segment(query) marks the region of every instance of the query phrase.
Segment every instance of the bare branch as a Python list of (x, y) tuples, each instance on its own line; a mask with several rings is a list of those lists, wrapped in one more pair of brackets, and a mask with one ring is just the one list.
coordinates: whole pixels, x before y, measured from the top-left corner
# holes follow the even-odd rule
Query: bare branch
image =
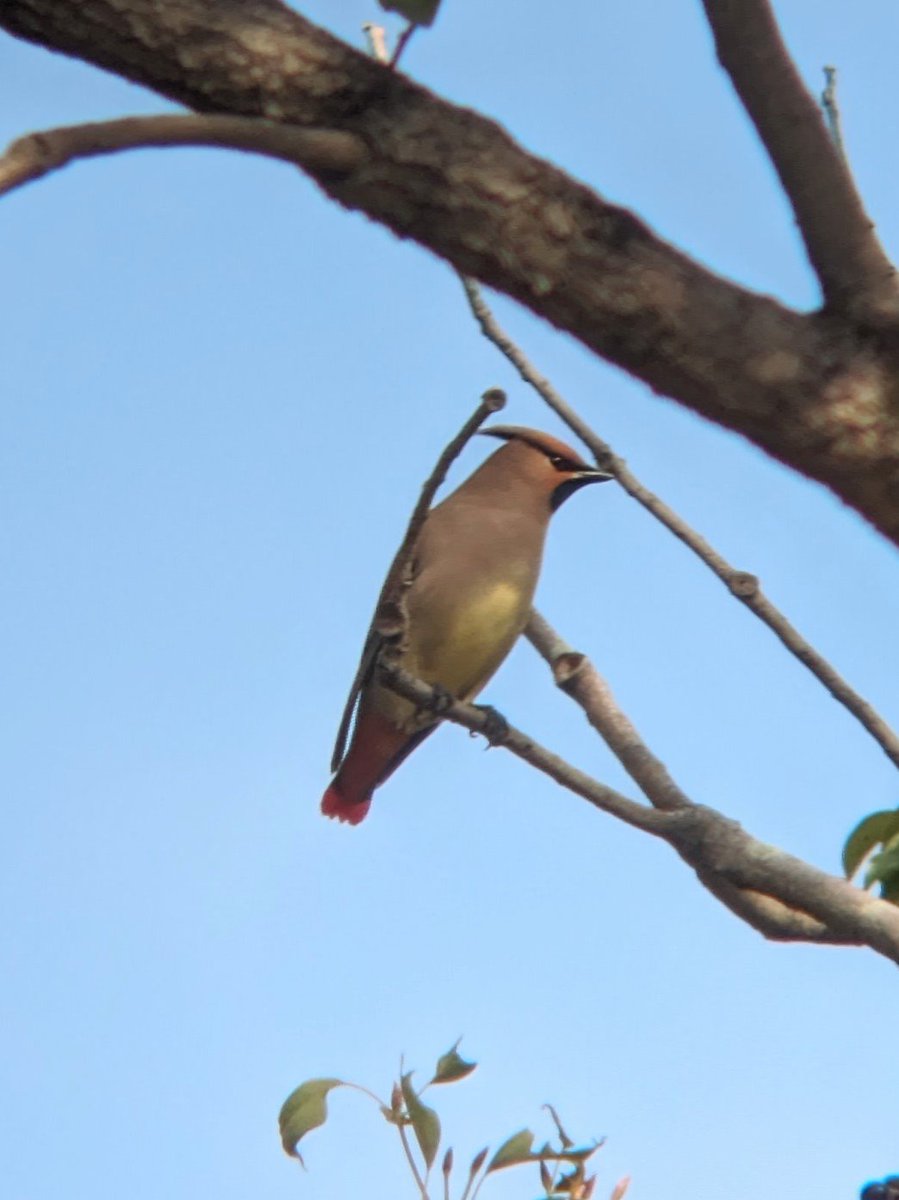
[(851, 938), (832, 933), (825, 924), (787, 906), (772, 897), (752, 890), (740, 888), (710, 871), (697, 869), (696, 874), (701, 883), (726, 907), (769, 940), (787, 942), (807, 942), (836, 945), (863, 945), (861, 937)]
[(404, 594), (410, 582), (408, 575), (416, 544), (436, 493), (445, 478), (449, 468), (486, 419), (503, 408), (506, 402), (505, 392), (498, 388), (491, 388), (484, 393), (477, 409), (443, 451), (423, 486), (409, 521), (405, 534), (388, 571), (376, 609), (374, 626), (383, 637), (395, 637), (402, 634), (395, 626), (398, 616), (405, 633), (406, 616), (403, 605)]
[(372, 22), (365, 22), (362, 27), (368, 43), (369, 52), (376, 61), (386, 64), (390, 62), (390, 55), (387, 46), (385, 28)]
[(413, 35), (418, 27), (415, 23), (410, 21), (406, 28), (398, 39), (390, 63), (391, 68), (396, 68), (399, 62), (401, 56)]
[(715, 883), (714, 894), (766, 936), (786, 940), (807, 940), (848, 945), (866, 944), (899, 965), (899, 909), (772, 846), (762, 843), (717, 811), (695, 803), (668, 811), (641, 805), (585, 774), (510, 725), (499, 738), (493, 737), (496, 716), (479, 707), (453, 700), (446, 702), (440, 693), (395, 665), (382, 663), (378, 671), (384, 684), (422, 708), (428, 708), (456, 724), (486, 736), (608, 814), (669, 843), (703, 880), (708, 876)]
[(624, 490), (692, 551), (724, 584), (732, 594), (772, 630), (782, 643), (865, 728), (895, 765), (899, 768), (899, 737), (871, 705), (849, 685), (835, 669), (799, 632), (763, 592), (756, 576), (735, 568), (694, 529), (659, 497), (643, 485), (607, 442), (601, 439), (529, 360), (496, 320), (476, 281), (460, 276), (469, 304), (482, 332), (514, 366), (523, 380), (534, 389), (591, 451), (597, 464), (614, 475)]
[(447, 701), (444, 695), (397, 666), (381, 663), (380, 676), (384, 684), (421, 708), (438, 711), (440, 716), (475, 733), (489, 737), (493, 745), (501, 745), (569, 790), (587, 800), (596, 807), (634, 827), (661, 837), (669, 814), (656, 811), (629, 798), (594, 779), (543, 747), (527, 735), (510, 725), (504, 726), (501, 738), (494, 735), (495, 716), (492, 712), (476, 705), (455, 700)]
[[(676, 785), (661, 762), (651, 753), (627, 717), (617, 706), (608, 687), (587, 657), (572, 650), (541, 616), (533, 613), (526, 635), (552, 667), (557, 684), (578, 703), (630, 775), (656, 807), (685, 822), (691, 831), (686, 837), (670, 830), (661, 834), (695, 870), (700, 881), (732, 911), (768, 937), (784, 940), (807, 940), (833, 943), (877, 945), (860, 928), (856, 918), (845, 911), (848, 886), (854, 897), (865, 894), (779, 850), (759, 843), (732, 821), (713, 810), (692, 803)], [(895, 935), (899, 937), (899, 908), (877, 901), (895, 913)], [(798, 891), (794, 886), (797, 870), (804, 876)], [(890, 958), (899, 947), (890, 935)], [(721, 847), (729, 847), (724, 861), (719, 858)]]
[(454, 460), (488, 417), (504, 407), (506, 400), (505, 394), (499, 387), (485, 391), (477, 409), (443, 451), (423, 487), (408, 523), (404, 536), (391, 564), (381, 590), (356, 673), (342, 715), (332, 754), (331, 769), (337, 771), (343, 759), (358, 697), (378, 658), (385, 650), (393, 661), (400, 660), (405, 649), (408, 616), (406, 602), (406, 593), (412, 581), (412, 563), (416, 544), (436, 493)]
[(555, 683), (582, 708), (588, 719), (653, 805), (660, 809), (669, 811), (688, 806), (691, 802), (676, 784), (661, 761), (656, 758), (642, 740), (630, 720), (617, 705), (608, 686), (584, 654), (574, 651), (537, 611), (533, 611), (524, 634), (550, 666)]
[(791, 203), (812, 264), (821, 283), (827, 308), (874, 326), (894, 325), (899, 313), (899, 286), (894, 268), (878, 240), (845, 161), (828, 132), (817, 104), (806, 88), (782, 39), (769, 0), (702, 0), (720, 59), (769, 154)]
[[(652, 754), (629, 719), (617, 705), (607, 684), (587, 657), (573, 650), (539, 613), (533, 611), (524, 634), (550, 666), (557, 685), (576, 702), (636, 783), (655, 807), (669, 811), (693, 806), (691, 802), (672, 779), (664, 765)], [(778, 900), (756, 891), (742, 889), (709, 869), (696, 867), (697, 876), (707, 889), (734, 913), (769, 939), (846, 944), (847, 938), (832, 934), (824, 923), (792, 909)]]
[(357, 168), (366, 156), (364, 144), (356, 136), (338, 130), (302, 128), (262, 119), (230, 116), (164, 114), (61, 127), (29, 134), (11, 143), (0, 159), (0, 196), (79, 159), (94, 157), (131, 149), (182, 146), (209, 146), (256, 153), (286, 161), (308, 170), (345, 174)]

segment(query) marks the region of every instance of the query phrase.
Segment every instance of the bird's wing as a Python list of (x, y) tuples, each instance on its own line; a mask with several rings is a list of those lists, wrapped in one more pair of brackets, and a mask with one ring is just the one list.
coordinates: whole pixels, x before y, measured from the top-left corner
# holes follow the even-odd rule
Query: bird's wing
[(369, 629), (358, 667), (345, 704), (336, 738), (331, 761), (331, 769), (333, 773), (339, 769), (344, 757), (350, 732), (361, 694), (372, 674), (377, 657), (384, 639), (373, 629)]
[[(374, 627), (374, 621), (368, 631), (358, 667), (347, 698), (336, 737), (331, 762), (331, 772), (337, 772), (344, 758), (350, 733), (361, 695), (371, 678), (384, 640)], [(422, 570), (421, 545), (424, 539), (421, 537), (408, 566), (408, 583), (416, 580)], [(383, 588), (378, 607), (383, 599)]]

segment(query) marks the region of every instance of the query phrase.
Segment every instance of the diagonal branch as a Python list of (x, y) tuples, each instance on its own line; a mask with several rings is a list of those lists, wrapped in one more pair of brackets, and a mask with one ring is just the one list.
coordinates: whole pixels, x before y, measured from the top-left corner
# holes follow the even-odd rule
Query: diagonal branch
[(661, 761), (655, 757), (642, 740), (630, 720), (617, 705), (608, 686), (583, 653), (578, 652), (568, 645), (540, 614), (534, 609), (525, 630), (525, 636), (551, 668), (555, 684), (581, 707), (588, 719), (653, 805), (663, 811), (673, 811), (690, 806), (691, 802), (674, 781)]
[(771, 159), (794, 211), (811, 262), (821, 284), (827, 308), (845, 314), (867, 326), (894, 325), (899, 313), (899, 286), (895, 269), (880, 244), (846, 162), (827, 129), (816, 101), (806, 88), (781, 37), (769, 0), (702, 0), (714, 36), (719, 60), (726, 70)]
[(800, 633), (763, 592), (756, 576), (735, 568), (680, 516), (638, 479), (607, 442), (601, 439), (529, 360), (496, 320), (476, 281), (460, 276), (470, 306), (482, 332), (510, 361), (524, 381), (532, 387), (591, 451), (597, 464), (614, 475), (622, 488), (694, 553), (721, 581), (738, 600), (772, 630), (782, 643), (864, 727), (895, 765), (899, 768), (899, 736), (879, 714)]
[(163, 114), (60, 127), (23, 136), (9, 145), (0, 159), (0, 196), (78, 160), (132, 149), (184, 146), (218, 147), (257, 153), (287, 161), (310, 171), (345, 174), (355, 170), (367, 156), (364, 144), (354, 135), (331, 129), (300, 128), (263, 119), (219, 115)]
[(384, 684), (420, 707), (439, 710), (443, 717), (473, 732), (481, 733), (603, 811), (670, 844), (704, 882), (709, 877), (715, 886), (708, 889), (728, 907), (768, 937), (849, 945), (867, 945), (899, 965), (899, 909), (770, 845), (758, 841), (736, 823), (707, 806), (692, 804), (668, 811), (643, 806), (579, 770), (510, 725), (495, 737), (496, 715), (477, 706), (451, 700), (395, 665), (382, 663), (379, 674)]
[[(402, 600), (410, 582), (409, 571), (417, 542), (437, 491), (445, 479), (449, 468), (486, 419), (503, 408), (506, 402), (506, 394), (500, 388), (491, 388), (484, 393), (476, 410), (442, 452), (431, 473), (423, 485), (403, 538), (388, 571), (376, 609), (375, 626), (383, 638), (401, 636), (405, 633), (406, 616)], [(398, 618), (402, 629), (395, 628)]]
[(506, 395), (500, 388), (491, 388), (484, 393), (476, 410), (442, 452), (431, 473), (423, 485), (400, 545), (391, 563), (379, 596), (360, 660), (342, 715), (332, 754), (331, 769), (336, 772), (342, 762), (359, 695), (382, 651), (394, 662), (402, 657), (405, 646), (408, 619), (406, 594), (413, 578), (413, 561), (416, 545), (433, 500), (451, 465), (487, 418), (504, 407)]
[[(674, 781), (663, 764), (648, 748), (630, 720), (618, 706), (607, 684), (586, 656), (573, 650), (537, 611), (533, 611), (525, 632), (526, 637), (551, 668), (555, 683), (580, 706), (587, 718), (654, 806), (669, 811), (695, 807)], [(832, 933), (824, 923), (792, 908), (776, 898), (755, 890), (741, 888), (711, 869), (693, 862), (698, 878), (710, 892), (739, 917), (771, 940), (800, 940), (845, 944), (845, 938)]]

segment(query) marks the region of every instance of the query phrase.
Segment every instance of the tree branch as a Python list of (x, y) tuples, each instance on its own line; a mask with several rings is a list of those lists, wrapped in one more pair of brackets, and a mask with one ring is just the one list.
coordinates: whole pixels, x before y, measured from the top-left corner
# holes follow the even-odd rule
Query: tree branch
[[(276, 0), (207, 3), (203, 0), (98, 0), (76, 6), (65, 0), (6, 0), (0, 7), (0, 27), (49, 47), (78, 55), (202, 112), (223, 112), (350, 134), (364, 142), (368, 154), (355, 171), (342, 175), (306, 168), (329, 195), (423, 245), (461, 270), (517, 299), (610, 361), (703, 415), (748, 437), (777, 458), (827, 485), (899, 544), (899, 346), (863, 337), (834, 304), (826, 315), (803, 316), (714, 275), (657, 237), (642, 222), (520, 147), (492, 121), (441, 100), (402, 75), (349, 48)], [(853, 252), (863, 264), (871, 264), (855, 239)]]
[[(407, 618), (404, 603), (405, 593), (411, 581), (409, 570), (417, 542), (437, 491), (445, 479), (449, 468), (486, 419), (503, 408), (506, 402), (506, 394), (500, 388), (491, 388), (484, 393), (477, 409), (443, 451), (430, 475), (423, 485), (403, 538), (389, 569), (378, 602), (373, 626), (382, 638), (404, 638)], [(398, 646), (400, 653), (406, 647)]]
[(733, 821), (705, 806), (691, 804), (668, 811), (645, 807), (583, 773), (512, 726), (507, 726), (500, 737), (494, 737), (495, 715), (475, 705), (452, 700), (447, 703), (434, 689), (395, 665), (381, 664), (378, 671), (384, 684), (422, 708), (438, 708), (443, 717), (472, 731), (484, 734), (600, 810), (667, 842), (701, 877), (708, 876), (715, 882), (714, 895), (766, 936), (784, 940), (807, 940), (846, 945), (867, 945), (899, 965), (899, 909), (772, 846), (759, 842)]
[(227, 116), (166, 114), (125, 118), (111, 121), (60, 127), (26, 135), (10, 144), (0, 159), (0, 196), (65, 166), (74, 160), (104, 155), (125, 150), (156, 147), (191, 146), (219, 147), (256, 153), (290, 162), (309, 171), (346, 174), (356, 169), (366, 157), (365, 144), (352, 134), (334, 130), (296, 127), (263, 119)]
[(661, 810), (672, 811), (689, 806), (691, 802), (676, 784), (661, 761), (654, 756), (639, 736), (629, 719), (617, 705), (608, 686), (585, 656), (568, 645), (538, 612), (533, 611), (525, 631), (526, 637), (551, 668), (555, 684), (581, 707), (588, 719), (653, 805)]
[(424, 485), (408, 522), (405, 534), (388, 570), (342, 715), (332, 754), (331, 769), (337, 771), (343, 759), (358, 697), (379, 656), (385, 661), (398, 662), (406, 647), (407, 623), (407, 592), (412, 580), (412, 563), (416, 545), (433, 500), (451, 465), (487, 418), (504, 407), (506, 395), (499, 387), (485, 391), (477, 409), (443, 451)]
[[(653, 805), (661, 810), (674, 811), (695, 807), (674, 781), (665, 767), (646, 746), (633, 724), (616, 703), (609, 687), (586, 656), (573, 650), (538, 612), (533, 611), (524, 634), (551, 668), (555, 683), (581, 707), (590, 723), (597, 731)], [(734, 913), (768, 938), (785, 941), (794, 940), (847, 944), (847, 936), (832, 933), (825, 923), (793, 909), (775, 897), (755, 890), (742, 888), (685, 854), (704, 886)], [(850, 944), (860, 944), (858, 939), (849, 939)]]
[(763, 592), (756, 576), (736, 569), (678, 514), (639, 481), (624, 461), (578, 414), (544, 376), (540, 374), (496, 320), (476, 281), (460, 276), (469, 304), (482, 332), (514, 366), (523, 380), (534, 389), (591, 451), (597, 464), (615, 477), (624, 490), (694, 553), (724, 584), (728, 590), (773, 631), (783, 644), (863, 726), (881, 747), (894, 764), (899, 768), (899, 737), (868, 701), (855, 692), (830, 663), (811, 646)]
[(878, 240), (847, 165), (827, 129), (816, 101), (806, 88), (782, 39), (769, 0), (702, 0), (714, 36), (719, 60), (728, 74), (771, 159), (794, 211), (811, 263), (821, 283), (827, 308), (844, 313), (864, 325), (894, 328), (899, 312), (899, 286), (894, 268)]

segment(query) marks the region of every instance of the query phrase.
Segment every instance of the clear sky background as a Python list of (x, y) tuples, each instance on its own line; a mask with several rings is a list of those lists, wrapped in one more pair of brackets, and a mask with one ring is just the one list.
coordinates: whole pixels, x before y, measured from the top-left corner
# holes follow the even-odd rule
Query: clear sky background
[[(327, 200), (292, 168), (236, 154), (171, 150), (82, 163), (2, 200), (0, 667), (3, 838), (0, 844), (0, 1164), (9, 1200), (327, 1200), (415, 1195), (391, 1131), (358, 1095), (335, 1095), (330, 1124), (307, 1140), (308, 1175), (280, 1152), (274, 1121), (283, 1098), (304, 1078), (333, 1074), (387, 1089), (400, 1052), (423, 1073), (460, 1033), (480, 1072), (436, 1099), (461, 1158), (525, 1125), (549, 1133), (540, 1105), (552, 1100), (576, 1137), (605, 1136), (599, 1196), (629, 1171), (634, 1199), (753, 1200), (772, 1195), (851, 1199), (866, 1179), (899, 1170), (896, 968), (869, 952), (769, 945), (711, 899), (672, 852), (604, 817), (509, 756), (451, 728), (439, 731), (382, 790), (362, 827), (342, 828), (318, 815), (333, 738), (374, 598), (423, 476), (488, 385), (509, 390), (507, 421), (561, 430), (474, 328), (450, 268)], [(864, 812), (897, 804), (895, 776), (877, 746), (683, 548), (611, 485), (579, 493), (553, 526), (538, 604), (570, 641), (593, 656), (643, 733), (693, 798), (725, 809), (757, 835), (835, 871), (844, 834)], [(448, 0), (434, 29), (411, 42), (405, 69), (443, 95), (479, 109), (719, 272), (803, 308), (818, 296), (786, 204), (713, 53), (699, 4), (576, 0), (564, 6)], [(544, 371), (639, 473), (739, 567), (758, 573), (773, 600), (892, 722), (899, 721), (896, 553), (827, 493), (628, 379), (503, 300), (495, 309)], [(820, 91), (823, 64), (837, 64), (848, 153), (887, 247), (899, 252), (897, 193), (899, 11), (893, 0), (780, 0), (777, 8), (805, 79)], [(35, 128), (169, 108), (160, 98), (94, 69), (4, 37), (0, 41), (1, 141)], [(634, 791), (527, 645), (518, 647), (484, 696), (512, 720), (604, 781)], [(301, 9), (358, 46), (375, 0), (309, 0)], [(528, 1173), (495, 1181), (496, 1198), (537, 1195)], [(489, 449), (478, 439), (455, 472), (461, 479)]]

